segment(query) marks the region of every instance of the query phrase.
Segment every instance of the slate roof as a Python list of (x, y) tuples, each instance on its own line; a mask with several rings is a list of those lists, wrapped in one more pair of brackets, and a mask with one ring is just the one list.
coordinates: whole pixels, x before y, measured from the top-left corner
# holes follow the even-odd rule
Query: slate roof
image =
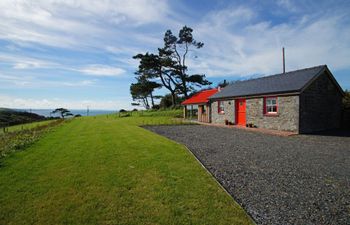
[(298, 70), (269, 76), (243, 81), (236, 82), (227, 86), (221, 91), (208, 98), (210, 99), (214, 99), (234, 97), (245, 96), (251, 96), (265, 94), (277, 94), (286, 93), (299, 92), (312, 80), (317, 76), (321, 74), (327, 68), (326, 64), (314, 67)]
[(218, 92), (218, 89), (211, 89), (209, 90), (205, 90), (197, 93), (190, 98), (186, 100), (181, 103), (183, 105), (197, 104), (202, 103), (206, 103), (210, 100), (208, 98), (214, 94)]

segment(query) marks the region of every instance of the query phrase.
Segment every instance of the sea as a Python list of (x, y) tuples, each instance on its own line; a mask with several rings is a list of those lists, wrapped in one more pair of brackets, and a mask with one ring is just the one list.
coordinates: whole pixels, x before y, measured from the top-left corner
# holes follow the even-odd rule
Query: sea
[[(82, 116), (92, 116), (108, 114), (116, 113), (118, 111), (116, 110), (107, 110), (89, 109), (90, 110), (84, 109), (86, 110), (80, 109), (71, 109), (73, 110), (68, 109), (71, 113), (75, 115), (79, 114)], [(54, 114), (50, 113), (55, 109), (14, 109), (17, 111), (22, 111), (34, 113), (40, 115), (47, 117), (54, 116), (61, 116), (58, 114)]]

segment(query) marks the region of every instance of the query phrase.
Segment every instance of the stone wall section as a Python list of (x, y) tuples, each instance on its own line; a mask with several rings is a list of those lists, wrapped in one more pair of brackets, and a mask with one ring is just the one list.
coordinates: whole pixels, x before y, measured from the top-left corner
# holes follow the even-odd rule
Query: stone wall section
[(278, 111), (276, 115), (264, 115), (264, 98), (262, 97), (256, 98), (246, 99), (246, 119), (247, 123), (251, 123), (255, 125), (259, 128), (271, 129), (278, 130), (287, 131), (298, 132), (299, 122), (299, 96), (278, 96), (277, 101)]
[(224, 100), (224, 109), (225, 113), (221, 114), (222, 113), (218, 113), (218, 101), (215, 101), (211, 102), (211, 121), (212, 123), (221, 124), (225, 124), (225, 120), (227, 120), (232, 123), (236, 122), (235, 121), (235, 101), (233, 100)]

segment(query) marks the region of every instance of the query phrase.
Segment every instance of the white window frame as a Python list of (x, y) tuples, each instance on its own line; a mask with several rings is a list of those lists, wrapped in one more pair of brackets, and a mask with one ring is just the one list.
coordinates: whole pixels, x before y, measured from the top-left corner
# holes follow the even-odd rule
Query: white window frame
[[(265, 100), (265, 114), (274, 114), (274, 115), (278, 113), (278, 98), (276, 97), (266, 97)], [(274, 101), (276, 102), (273, 102)]]

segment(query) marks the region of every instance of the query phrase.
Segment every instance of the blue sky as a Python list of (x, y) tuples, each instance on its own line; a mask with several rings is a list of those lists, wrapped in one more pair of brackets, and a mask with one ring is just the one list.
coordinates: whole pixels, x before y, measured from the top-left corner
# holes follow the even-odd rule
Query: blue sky
[(214, 84), (225, 79), (229, 81), (278, 73), (282, 71), (281, 52), (282, 45), (286, 48), (286, 71), (327, 64), (343, 89), (350, 89), (350, 1), (294, 1), (288, 0), (266, 1), (212, 1), (120, 0), (39, 0), (35, 1), (15, 0), (0, 0), (0, 107), (21, 108), (47, 108), (66, 107), (72, 109), (83, 109), (88, 106), (95, 109), (111, 109), (130, 108), (131, 99), (129, 92), (130, 83), (134, 82), (134, 73), (139, 63), (131, 58), (134, 54), (156, 51), (157, 47), (161, 47), (164, 33), (169, 28), (176, 34), (182, 26), (187, 25), (194, 29), (194, 38), (204, 43), (204, 48), (191, 52), (189, 62), (190, 73), (204, 73)]

